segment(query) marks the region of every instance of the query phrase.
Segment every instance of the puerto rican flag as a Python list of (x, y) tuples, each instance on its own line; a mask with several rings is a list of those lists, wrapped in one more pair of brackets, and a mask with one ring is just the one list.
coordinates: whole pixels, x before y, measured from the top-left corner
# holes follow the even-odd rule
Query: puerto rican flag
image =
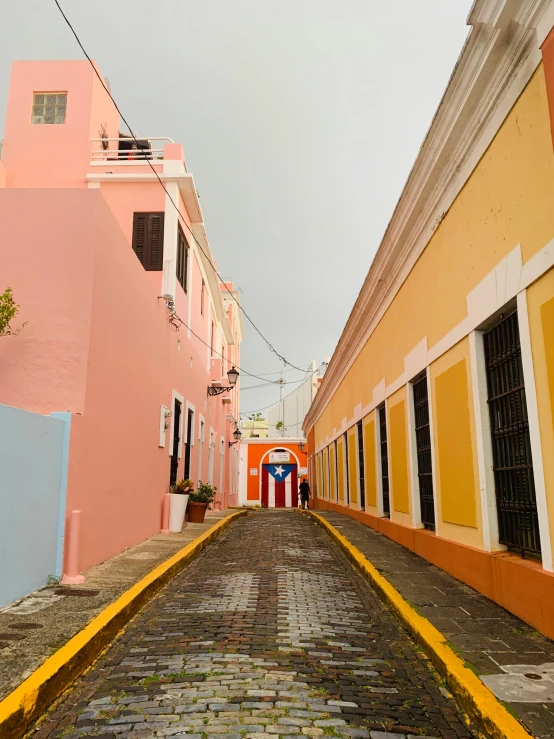
[(298, 468), (296, 464), (271, 463), (262, 465), (262, 473), (261, 498), (262, 506), (270, 508), (289, 508), (297, 505), (298, 489), (297, 470)]
[(281, 482), (285, 480), (290, 474), (296, 466), (295, 464), (272, 464), (267, 466), (268, 473), (277, 481)]

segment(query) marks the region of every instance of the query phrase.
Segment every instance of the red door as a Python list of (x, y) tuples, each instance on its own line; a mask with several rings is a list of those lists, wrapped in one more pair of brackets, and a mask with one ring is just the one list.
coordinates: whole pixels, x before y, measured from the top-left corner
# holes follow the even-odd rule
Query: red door
[(268, 485), (269, 475), (268, 470), (266, 465), (262, 465), (262, 481), (261, 500), (261, 504), (263, 508), (268, 508)]
[(275, 508), (283, 508), (286, 506), (285, 483), (284, 479), (281, 481), (275, 480)]

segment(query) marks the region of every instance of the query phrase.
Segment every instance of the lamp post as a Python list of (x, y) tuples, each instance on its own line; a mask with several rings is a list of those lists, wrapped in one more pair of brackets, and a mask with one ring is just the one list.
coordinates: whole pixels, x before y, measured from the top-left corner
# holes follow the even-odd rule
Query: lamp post
[(231, 447), (238, 442), (240, 442), (242, 435), (242, 433), (239, 428), (236, 428), (234, 432), (233, 431), (233, 436), (235, 440), (234, 442), (229, 441), (228, 443), (230, 448)]
[(234, 366), (227, 372), (229, 387), (213, 387), (209, 386), (207, 392), (208, 396), (216, 396), (228, 391), (232, 390), (236, 384), (239, 376), (239, 373)]

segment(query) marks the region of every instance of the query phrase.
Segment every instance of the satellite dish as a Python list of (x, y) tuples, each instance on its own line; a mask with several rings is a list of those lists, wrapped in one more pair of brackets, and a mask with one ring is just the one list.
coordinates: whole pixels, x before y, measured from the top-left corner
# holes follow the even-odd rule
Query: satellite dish
[(110, 91), (111, 93), (111, 84), (108, 77), (104, 77), (104, 82), (109, 92)]

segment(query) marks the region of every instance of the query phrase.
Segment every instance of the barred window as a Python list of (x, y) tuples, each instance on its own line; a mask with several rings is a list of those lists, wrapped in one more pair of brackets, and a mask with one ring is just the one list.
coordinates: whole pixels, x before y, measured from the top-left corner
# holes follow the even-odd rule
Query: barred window
[(34, 93), (33, 97), (32, 124), (61, 124), (65, 123), (66, 115), (67, 93)]

